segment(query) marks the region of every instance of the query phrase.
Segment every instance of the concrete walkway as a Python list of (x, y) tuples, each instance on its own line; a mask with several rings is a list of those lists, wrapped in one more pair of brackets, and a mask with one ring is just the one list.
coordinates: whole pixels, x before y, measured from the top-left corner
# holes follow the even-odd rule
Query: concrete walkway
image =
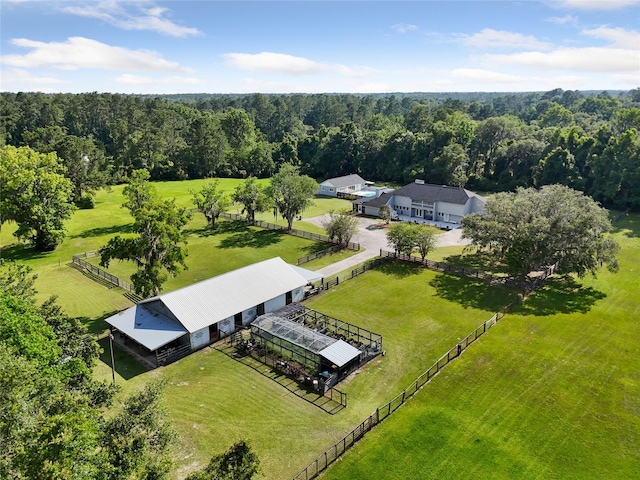
[[(350, 241), (359, 243), (361, 247), (361, 251), (354, 255), (348, 258), (318, 270), (317, 271), (327, 277), (352, 268), (357, 265), (363, 262), (379, 255), (381, 249), (389, 249), (386, 236), (387, 228), (377, 228), (376, 226), (382, 220), (373, 218), (361, 217), (356, 217), (360, 227), (358, 232)], [(467, 245), (471, 242), (461, 239), (462, 229), (455, 229), (444, 232), (437, 237), (437, 246)], [(324, 215), (319, 217), (306, 218), (304, 220), (322, 227), (322, 222), (326, 216)]]

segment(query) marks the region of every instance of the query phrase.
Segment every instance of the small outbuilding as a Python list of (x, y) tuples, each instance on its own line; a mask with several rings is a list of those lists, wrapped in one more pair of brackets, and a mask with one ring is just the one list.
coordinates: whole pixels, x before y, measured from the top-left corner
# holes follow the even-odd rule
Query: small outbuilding
[(371, 331), (332, 317), (298, 304), (293, 304), (276, 311), (260, 316), (251, 323), (251, 351), (259, 351), (257, 358), (266, 363), (287, 368), (302, 368), (307, 376), (316, 378), (324, 390), (334, 386), (346, 376), (383, 352), (382, 347), (382, 336)]
[(304, 299), (304, 288), (314, 272), (309, 272), (308, 278), (300, 274), (302, 269), (288, 264), (279, 257), (270, 259), (223, 274), (178, 290), (147, 299), (126, 310), (106, 319), (106, 321), (118, 335), (120, 340), (150, 363), (156, 366), (168, 363), (208, 345), (250, 323), (259, 316)]
[(347, 175), (328, 179), (319, 184), (319, 188), (316, 194), (326, 196), (337, 197), (339, 193), (346, 194), (355, 194), (364, 190), (368, 183), (357, 174)]

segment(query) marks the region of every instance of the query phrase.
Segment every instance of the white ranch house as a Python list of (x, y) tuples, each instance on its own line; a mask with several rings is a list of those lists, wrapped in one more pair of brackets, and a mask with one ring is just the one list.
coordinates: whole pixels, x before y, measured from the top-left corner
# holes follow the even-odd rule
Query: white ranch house
[(157, 366), (166, 355), (177, 351), (181, 353), (174, 359), (170, 354), (168, 362), (206, 346), (250, 323), (261, 315), (278, 310), (287, 305), (304, 299), (304, 288), (308, 283), (321, 277), (313, 272), (286, 263), (279, 256), (271, 259), (241, 268), (197, 283), (187, 287), (141, 301), (136, 305), (106, 319), (120, 342), (128, 346), (148, 363)]
[(356, 194), (355, 193), (364, 190), (368, 183), (357, 174), (352, 174), (350, 175), (328, 179), (319, 184), (319, 188), (316, 193), (319, 195), (337, 197), (339, 192), (340, 193)]
[(421, 180), (416, 180), (415, 182), (394, 191), (373, 199), (361, 199), (354, 201), (354, 210), (365, 215), (379, 216), (379, 208), (386, 203), (391, 209), (393, 218), (400, 220), (433, 224), (443, 227), (456, 227), (460, 225), (462, 218), (466, 215), (484, 210), (485, 199), (479, 195), (463, 188), (450, 186), (428, 184)]

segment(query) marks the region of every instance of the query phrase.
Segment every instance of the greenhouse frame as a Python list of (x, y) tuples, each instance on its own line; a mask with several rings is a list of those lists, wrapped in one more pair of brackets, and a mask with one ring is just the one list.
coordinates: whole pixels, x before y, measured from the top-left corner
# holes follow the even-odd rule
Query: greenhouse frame
[[(382, 352), (382, 336), (333, 318), (299, 305), (295, 304), (281, 310), (260, 316), (251, 325), (251, 336), (253, 341), (264, 346), (267, 350), (279, 356), (284, 360), (298, 363), (313, 375), (326, 374), (340, 379), (378, 354)], [(318, 318), (324, 320), (320, 323), (324, 327), (321, 331), (310, 327), (319, 325)], [(350, 332), (350, 336), (344, 336), (344, 332)]]

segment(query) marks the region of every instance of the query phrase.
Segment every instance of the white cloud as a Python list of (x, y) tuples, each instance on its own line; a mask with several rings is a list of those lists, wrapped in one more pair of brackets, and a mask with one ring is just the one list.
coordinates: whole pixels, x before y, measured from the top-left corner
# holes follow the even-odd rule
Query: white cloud
[(559, 17), (551, 17), (546, 20), (549, 22), (554, 23), (559, 25), (563, 25), (568, 24), (575, 25), (578, 23), (578, 19), (576, 16), (570, 15), (565, 15), (567, 16)]
[(339, 64), (332, 64), (314, 61), (303, 57), (299, 57), (286, 54), (267, 52), (262, 52), (257, 54), (235, 53), (228, 53), (223, 55), (227, 64), (240, 70), (264, 72), (278, 73), (298, 76), (319, 74), (325, 72), (333, 72), (350, 77), (368, 77), (376, 71), (367, 67), (350, 67)]
[(584, 10), (613, 10), (635, 5), (638, 5), (638, 0), (553, 0), (546, 3), (549, 5), (556, 8), (562, 8)]
[(581, 33), (585, 35), (611, 41), (611, 46), (619, 48), (636, 50), (636, 53), (640, 51), (640, 32), (627, 30), (619, 27), (613, 28), (603, 26), (594, 29), (584, 30)]
[(601, 46), (575, 47), (558, 47), (549, 52), (533, 51), (528, 51), (510, 54), (496, 54), (485, 55), (479, 58), (491, 64), (506, 65), (516, 65), (547, 69), (572, 70), (584, 72), (623, 73), (636, 72), (640, 79), (640, 57), (638, 53), (640, 45), (640, 34), (636, 31), (619, 28), (601, 27), (580, 32), (585, 35), (610, 41), (609, 45)]
[(183, 37), (201, 35), (200, 31), (196, 28), (181, 26), (163, 16), (170, 10), (155, 6), (145, 7), (143, 3), (136, 4), (139, 12), (133, 13), (125, 10), (121, 2), (110, 0), (62, 7), (62, 11), (71, 14), (86, 17), (99, 19), (124, 30), (149, 30), (176, 37)]
[(403, 23), (399, 23), (398, 24), (394, 24), (391, 28), (395, 31), (402, 34), (412, 31), (414, 31), (418, 29), (419, 28), (415, 25)]
[(472, 35), (460, 35), (459, 42), (466, 46), (477, 48), (506, 48), (515, 49), (519, 48), (545, 50), (549, 49), (553, 46), (548, 43), (537, 40), (533, 35), (526, 36), (519, 33), (497, 30), (486, 28), (480, 32)]
[(630, 72), (640, 72), (640, 59), (637, 51), (621, 49), (593, 47), (581, 48), (567, 48), (563, 47), (550, 52), (538, 52), (534, 51), (500, 55), (496, 54), (483, 56), (481, 60), (497, 65), (518, 65), (546, 69), (575, 70), (585, 72), (607, 72), (611, 73)]
[(283, 73), (294, 75), (303, 75), (314, 74), (326, 70), (329, 66), (302, 57), (298, 57), (286, 54), (267, 52), (262, 52), (257, 54), (235, 53), (228, 53), (223, 55), (228, 64), (241, 70), (254, 71), (263, 71)]
[(0, 56), (0, 63), (14, 67), (29, 68), (40, 68), (44, 67), (65, 70), (75, 70), (83, 68), (93, 68), (109, 70), (147, 71), (164, 72), (190, 72), (191, 69), (181, 67), (178, 63), (165, 60), (157, 52), (146, 50), (130, 50), (126, 48), (108, 45), (94, 40), (82, 37), (71, 37), (65, 42), (42, 42), (21, 38), (11, 40), (11, 44), (32, 50), (25, 55), (13, 54)]
[(460, 69), (455, 69), (448, 72), (449, 75), (457, 79), (464, 80), (470, 80), (484, 82), (513, 83), (520, 83), (525, 79), (521, 76), (501, 73), (493, 71), (481, 69), (459, 68)]
[(170, 77), (156, 78), (138, 75), (128, 74), (123, 74), (116, 78), (115, 82), (128, 85), (148, 85), (159, 84), (168, 85), (166, 84), (175, 85), (199, 85), (206, 84), (205, 80), (197, 78), (189, 77), (172, 76)]
[(52, 85), (59, 85), (68, 84), (69, 82), (53, 77), (37, 76), (26, 70), (14, 68), (4, 69), (0, 72), (0, 91), (14, 91), (35, 90), (47, 93), (56, 91), (48, 86)]

